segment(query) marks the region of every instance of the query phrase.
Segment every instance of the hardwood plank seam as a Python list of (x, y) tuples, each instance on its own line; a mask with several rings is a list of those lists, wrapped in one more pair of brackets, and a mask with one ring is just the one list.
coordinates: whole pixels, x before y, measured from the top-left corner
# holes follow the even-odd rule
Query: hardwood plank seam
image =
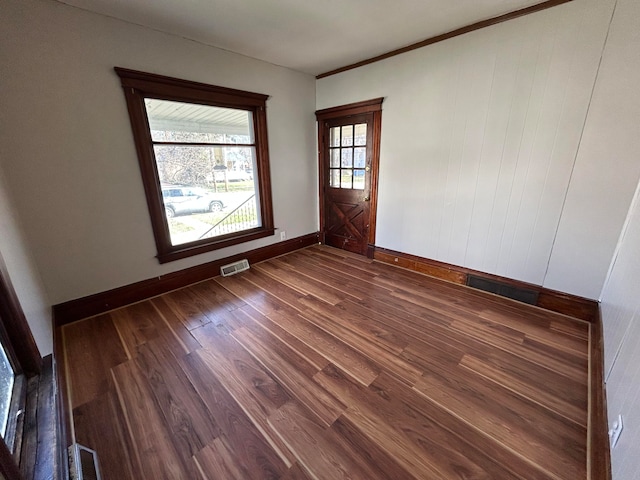
[(139, 472), (144, 472), (144, 469), (142, 467), (142, 462), (140, 457), (140, 453), (136, 447), (135, 449), (135, 438), (129, 417), (129, 414), (126, 405), (124, 401), (120, 386), (116, 378), (115, 373), (111, 368), (110, 373), (112, 377), (118, 400), (124, 417), (128, 435), (132, 444), (134, 447), (132, 448)]
[(570, 417), (566, 415), (562, 412), (556, 410), (536, 400), (525, 395), (517, 390), (512, 388), (508, 385), (500, 383), (493, 379), (481, 373), (471, 369), (467, 367), (463, 364), (460, 364), (460, 367), (469, 370), (491, 382), (498, 384), (520, 397), (525, 399), (540, 406), (547, 410), (556, 414), (557, 415), (562, 417), (580, 427), (585, 427), (586, 425), (578, 422)]
[[(435, 405), (444, 410), (457, 419), (470, 427), (486, 438), (498, 444), (533, 467), (547, 475), (552, 479), (559, 480), (574, 480), (572, 479), (564, 479), (554, 474), (525, 456), (516, 450), (513, 449), (508, 445), (493, 436), (489, 433), (477, 427), (472, 423), (468, 421), (463, 417), (459, 415), (454, 411), (441, 404), (435, 400), (429, 397), (419, 390), (412, 387), (412, 390)], [(454, 435), (458, 435), (454, 432), (450, 432)]]

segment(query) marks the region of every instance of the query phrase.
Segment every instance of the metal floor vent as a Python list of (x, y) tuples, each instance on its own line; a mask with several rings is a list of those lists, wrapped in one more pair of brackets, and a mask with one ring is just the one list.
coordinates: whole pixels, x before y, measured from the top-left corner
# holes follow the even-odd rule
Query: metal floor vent
[(244, 259), (237, 262), (232, 263), (221, 267), (220, 271), (223, 277), (229, 276), (249, 269), (250, 268), (248, 260)]
[(70, 480), (101, 480), (101, 475), (99, 470), (97, 453), (95, 451), (76, 443), (69, 447), (69, 476)]
[(474, 288), (510, 298), (527, 304), (536, 305), (537, 303), (539, 293), (537, 291), (516, 287), (496, 281), (472, 275), (468, 275), (467, 281), (467, 285)]

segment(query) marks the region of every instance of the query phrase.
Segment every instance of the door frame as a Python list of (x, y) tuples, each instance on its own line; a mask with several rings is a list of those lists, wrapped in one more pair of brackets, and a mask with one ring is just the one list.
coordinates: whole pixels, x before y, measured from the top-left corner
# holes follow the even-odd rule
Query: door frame
[(382, 113), (382, 104), (384, 97), (373, 99), (316, 111), (318, 134), (319, 203), (320, 231), (320, 242), (325, 244), (325, 196), (327, 185), (326, 173), (327, 169), (325, 152), (328, 148), (329, 139), (325, 135), (324, 122), (331, 119), (342, 118), (346, 119), (352, 116), (369, 113), (373, 114), (373, 126), (371, 152), (369, 223), (366, 257), (373, 258), (375, 244), (377, 209), (378, 177), (380, 154), (381, 123)]

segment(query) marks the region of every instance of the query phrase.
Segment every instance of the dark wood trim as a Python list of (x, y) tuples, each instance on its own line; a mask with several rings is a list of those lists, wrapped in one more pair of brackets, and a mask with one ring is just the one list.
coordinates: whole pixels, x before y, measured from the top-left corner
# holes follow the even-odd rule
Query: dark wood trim
[[(130, 120), (156, 246), (158, 262), (164, 263), (273, 235), (275, 231), (273, 216), (272, 195), (269, 161), (266, 110), (267, 95), (216, 86), (115, 67), (123, 88)], [(252, 112), (256, 158), (256, 179), (260, 204), (261, 226), (254, 229), (218, 237), (203, 239), (180, 245), (172, 245), (162, 195), (160, 178), (156, 166), (154, 146), (151, 136), (144, 102), (146, 98), (154, 98), (246, 110)]]
[(7, 340), (5, 347), (9, 352), (9, 358), (14, 357), (20, 364), (13, 366), (17, 374), (24, 373), (28, 377), (40, 374), (42, 359), (12, 283), (2, 255), (0, 255), (0, 320), (0, 332)]
[(11, 453), (8, 449), (3, 441), (0, 441), (0, 476), (8, 480), (23, 480), (24, 477), (21, 474)]
[(362, 114), (380, 111), (384, 97), (380, 97), (364, 101), (318, 110), (315, 112), (317, 121), (325, 121), (330, 119)]
[(155, 74), (118, 67), (113, 68), (121, 79), (123, 87), (128, 87), (161, 95), (173, 95), (186, 96), (191, 98), (195, 96), (204, 101), (211, 101), (222, 102), (229, 101), (232, 106), (238, 103), (237, 97), (241, 97), (244, 105), (260, 106), (268, 99), (268, 95), (191, 81)]
[(251, 264), (266, 260), (311, 245), (319, 243), (319, 232), (314, 232), (306, 235), (256, 249), (185, 269), (85, 297), (54, 305), (53, 309), (56, 328), (74, 321), (93, 316), (117, 308), (144, 300), (173, 290), (217, 276), (221, 266), (246, 258)]
[(587, 448), (587, 471), (589, 480), (611, 480), (612, 476), (611, 467), (611, 460), (609, 444), (606, 392), (604, 365), (604, 349), (603, 326), (600, 307), (596, 321), (590, 325), (590, 347), (589, 362), (590, 375), (589, 408)]
[(214, 249), (218, 249), (274, 235), (275, 229), (257, 228), (245, 231), (240, 234), (231, 234), (218, 238), (215, 243), (215, 248), (212, 248), (212, 242), (197, 244), (192, 243), (180, 249), (164, 254), (158, 254), (157, 257), (160, 263), (166, 263), (183, 258), (186, 258), (201, 253), (205, 253)]
[(597, 301), (569, 294), (548, 289), (541, 286), (482, 272), (413, 255), (395, 251), (379, 247), (375, 247), (374, 259), (389, 264), (395, 265), (459, 284), (466, 285), (469, 274), (500, 282), (514, 287), (532, 290), (538, 293), (538, 299), (536, 306), (587, 321), (593, 324), (597, 322), (598, 317), (599, 305)]
[(366, 256), (373, 259), (377, 219), (378, 187), (382, 110), (383, 97), (372, 99), (315, 111), (318, 124), (318, 157), (319, 179), (319, 207), (321, 243), (325, 243), (325, 193), (327, 187), (325, 173), (327, 160), (324, 155), (328, 149), (325, 136), (325, 123), (331, 120), (366, 114), (373, 115), (371, 149), (371, 166), (369, 197), (370, 195), (368, 244)]
[[(71, 437), (72, 427), (70, 413), (68, 407), (69, 403), (68, 392), (68, 387), (66, 379), (66, 368), (64, 352), (64, 344), (62, 332), (57, 326), (59, 322), (56, 320), (54, 307), (52, 312), (53, 324), (53, 353), (56, 383), (57, 387), (56, 404), (58, 415), (58, 436), (59, 444), (65, 455), (65, 461), (67, 449), (74, 441)], [(68, 468), (66, 460), (62, 466)]]
[(414, 50), (481, 29), (498, 24), (567, 3), (573, 0), (550, 0), (538, 4), (485, 20), (438, 35), (404, 47), (358, 62), (317, 75), (315, 79), (320, 79), (354, 69)]
[[(381, 108), (373, 111), (373, 136), (372, 147), (371, 168), (370, 191), (370, 207), (369, 232), (368, 245), (375, 246), (377, 219), (378, 191), (379, 177), (380, 149), (382, 113)], [(367, 253), (369, 258), (373, 258), (373, 253), (370, 248)]]

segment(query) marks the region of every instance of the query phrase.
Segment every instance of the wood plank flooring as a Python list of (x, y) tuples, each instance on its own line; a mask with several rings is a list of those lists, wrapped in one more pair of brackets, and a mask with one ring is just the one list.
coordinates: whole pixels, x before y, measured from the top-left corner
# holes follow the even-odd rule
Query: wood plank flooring
[(98, 451), (104, 479), (203, 479), (208, 480), (309, 479), (538, 479), (575, 480), (586, 478), (589, 323), (376, 262), (325, 246), (315, 246), (258, 264), (240, 275), (209, 280), (153, 299), (62, 327), (69, 400), (76, 441)]

